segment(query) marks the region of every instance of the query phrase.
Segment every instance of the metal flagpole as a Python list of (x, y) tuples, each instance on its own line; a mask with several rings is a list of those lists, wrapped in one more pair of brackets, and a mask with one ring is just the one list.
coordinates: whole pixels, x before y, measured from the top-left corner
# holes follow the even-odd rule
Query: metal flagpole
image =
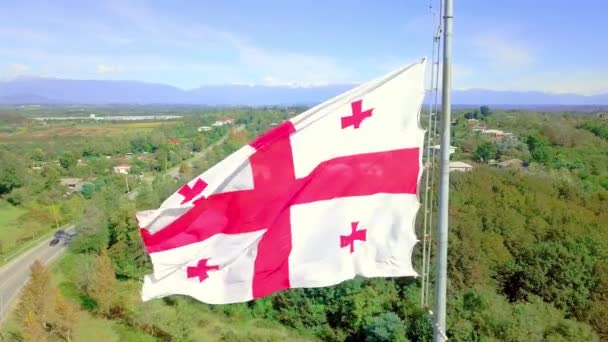
[(449, 151), (451, 146), (450, 137), (451, 113), (451, 61), (453, 5), (453, 0), (444, 0), (444, 25), (442, 89), (442, 113), (441, 122), (442, 126), (441, 137), (441, 159), (440, 168), (441, 172), (440, 179), (438, 232), (437, 237), (437, 272), (435, 292), (434, 335), (433, 341), (438, 342), (447, 340), (446, 329), (446, 305), (447, 283), (447, 262), (448, 240), (448, 217), (449, 195), (449, 161), (450, 155)]

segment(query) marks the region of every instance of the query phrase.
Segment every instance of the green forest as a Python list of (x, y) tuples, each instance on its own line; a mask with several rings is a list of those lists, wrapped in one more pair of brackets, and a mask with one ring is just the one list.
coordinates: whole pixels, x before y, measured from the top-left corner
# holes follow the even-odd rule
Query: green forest
[[(6, 341), (336, 341), (431, 341), (432, 334), (431, 308), (421, 307), (421, 283), (419, 278), (371, 279), (357, 278), (329, 288), (289, 290), (244, 304), (206, 305), (181, 295), (142, 303), (139, 295), (143, 276), (151, 270), (135, 220), (135, 211), (155, 208), (176, 189), (264, 131), (300, 112), (302, 108), (263, 108), (184, 108), (176, 110), (182, 119), (164, 122), (102, 123), (80, 122), (43, 123), (32, 119), (40, 113), (5, 107), (0, 113), (0, 256), (8, 255), (33, 238), (67, 224), (76, 224), (77, 233), (66, 254), (50, 267), (34, 264), (31, 280), (22, 293), (17, 309), (1, 330)], [(448, 283), (448, 337), (454, 341), (608, 341), (608, 122), (590, 114), (504, 111), (486, 107), (457, 110), (452, 125), (453, 160), (471, 164), (471, 172), (451, 172)], [(196, 129), (226, 116), (234, 118), (235, 124), (204, 133)], [(63, 178), (80, 178), (81, 186), (77, 192), (61, 184)], [(111, 172), (113, 166), (123, 163), (132, 165), (128, 176)], [(414, 252), (416, 270), (422, 270), (421, 248)], [(71, 115), (70, 111), (53, 108), (53, 115)], [(422, 213), (418, 213), (418, 236), (422, 236)], [(96, 109), (120, 114), (120, 109)], [(435, 268), (431, 260), (431, 286)], [(436, 195), (431, 206), (436, 214)]]

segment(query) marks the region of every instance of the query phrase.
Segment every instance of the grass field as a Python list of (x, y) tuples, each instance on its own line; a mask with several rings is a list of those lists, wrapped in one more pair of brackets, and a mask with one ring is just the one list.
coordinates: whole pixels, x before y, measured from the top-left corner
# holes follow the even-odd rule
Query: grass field
[(0, 141), (9, 141), (34, 140), (43, 140), (55, 137), (82, 137), (105, 136), (111, 136), (123, 134), (128, 132), (147, 131), (151, 130), (162, 125), (170, 125), (175, 123), (171, 122), (139, 122), (82, 124), (68, 123), (52, 124), (42, 127), (40, 126), (27, 128), (23, 127), (15, 132), (11, 133), (5, 132), (0, 132)]
[(26, 210), (19, 207), (15, 207), (11, 205), (7, 204), (0, 204), (0, 255), (12, 247), (19, 236), (19, 231), (20, 227), (17, 223), (18, 218), (27, 212)]
[(30, 221), (22, 222), (21, 217), (27, 217), (29, 211), (21, 207), (15, 207), (5, 202), (0, 201), (0, 266), (9, 261), (5, 258), (9, 257), (13, 258), (17, 255), (24, 252), (36, 244), (39, 239), (52, 235), (52, 224), (45, 222)]

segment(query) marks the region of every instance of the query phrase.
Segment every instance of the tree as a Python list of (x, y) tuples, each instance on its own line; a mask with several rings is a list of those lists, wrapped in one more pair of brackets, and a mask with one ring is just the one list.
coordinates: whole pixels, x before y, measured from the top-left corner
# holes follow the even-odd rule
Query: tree
[(45, 155), (44, 151), (40, 148), (35, 148), (31, 153), (31, 158), (32, 160), (40, 162), (44, 160), (45, 159)]
[(179, 171), (180, 176), (187, 176), (191, 173), (192, 169), (192, 167), (186, 162), (182, 162), (180, 166)]
[(373, 318), (365, 325), (363, 329), (365, 336), (365, 340), (370, 342), (375, 341), (389, 341), (402, 342), (407, 341), (405, 334), (406, 325), (394, 312), (385, 312)]
[(53, 302), (50, 279), (50, 271), (37, 259), (31, 267), (31, 275), (28, 282), (22, 291), (18, 309), (18, 315), (21, 321), (22, 331), (25, 336), (34, 337), (40, 337), (41, 333), (49, 329), (51, 321), (53, 309)]
[(112, 265), (111, 260), (104, 248), (96, 258), (94, 272), (91, 276), (91, 282), (89, 288), (88, 287), (89, 294), (97, 303), (99, 312), (105, 315), (109, 314), (111, 309), (115, 306), (117, 297), (116, 280), (115, 274)]
[(12, 192), (11, 191), (15, 188), (22, 186), (24, 182), (24, 176), (26, 173), (25, 167), (23, 164), (22, 160), (14, 155), (6, 153), (0, 153), (0, 195)]
[(583, 318), (587, 313), (592, 302), (592, 294), (598, 275), (593, 272), (600, 258), (597, 243), (589, 239), (571, 240), (562, 240), (560, 237), (560, 241), (543, 241), (523, 249), (517, 257), (505, 267), (503, 284), (505, 293), (513, 300), (527, 299), (530, 295), (536, 295), (553, 304), (558, 308), (566, 311), (574, 317)]
[(135, 220), (135, 207), (130, 203), (119, 206), (110, 217), (108, 225), (111, 237), (110, 246), (108, 252), (113, 264), (115, 274), (123, 278), (127, 277), (129, 278), (140, 279), (145, 273), (147, 269), (148, 257), (145, 252), (144, 248), (137, 224)]
[(65, 169), (69, 169), (77, 164), (78, 158), (74, 152), (69, 151), (65, 151), (59, 158), (59, 162), (61, 166)]
[(58, 204), (54, 204), (49, 206), (48, 207), (49, 214), (56, 226), (56, 228), (59, 228), (60, 224), (60, 223), (63, 219), (60, 206)]
[(91, 183), (86, 183), (82, 185), (80, 192), (85, 199), (91, 199), (96, 189), (95, 185)]
[(207, 170), (209, 168), (209, 164), (206, 158), (201, 158), (194, 161), (193, 162), (193, 170), (195, 173), (196, 174), (200, 174)]
[(599, 301), (592, 303), (589, 313), (589, 323), (593, 326), (600, 336), (601, 340), (604, 341), (608, 340), (608, 299), (603, 301)]
[(71, 337), (74, 330), (78, 321), (78, 308), (72, 303), (68, 301), (63, 297), (58, 289), (55, 292), (55, 318), (53, 322), (55, 332), (67, 341), (71, 341)]
[(50, 189), (59, 184), (60, 178), (60, 173), (58, 169), (56, 167), (52, 166), (48, 167), (48, 166), (43, 169), (42, 174), (45, 179), (45, 189)]
[(107, 222), (101, 207), (91, 205), (85, 209), (82, 215), (82, 219), (77, 226), (77, 233), (70, 244), (70, 249), (78, 253), (97, 253), (107, 248), (109, 239), (109, 233), (107, 227)]
[(13, 205), (16, 206), (22, 205), (30, 200), (30, 193), (29, 189), (25, 188), (21, 187), (23, 188), (19, 188), (13, 189), (10, 193), (6, 198), (7, 201)]
[(204, 148), (204, 147), (208, 145), (206, 136), (204, 135), (198, 135), (195, 139), (192, 146), (192, 150), (195, 152), (201, 152)]
[(492, 159), (496, 159), (497, 157), (497, 149), (495, 144), (491, 142), (482, 142), (477, 148), (474, 153), (474, 155), (475, 159), (480, 161), (487, 162)]
[(478, 109), (473, 110), (475, 111), (470, 112), (466, 112), (464, 115), (465, 118), (468, 119), (479, 119), (480, 115), (480, 114)]
[(21, 331), (22, 336), (24, 342), (43, 342), (47, 340), (47, 337), (44, 328), (39, 324), (39, 320), (36, 314), (35, 315), (32, 311), (28, 311), (23, 319)]
[(483, 105), (485, 106), (481, 106), (479, 111), (483, 118), (493, 115), (491, 109), (487, 106)]
[(157, 156), (156, 158), (158, 162), (159, 167), (158, 171), (163, 172), (167, 171), (168, 165), (168, 153), (166, 149), (162, 148), (157, 151)]
[(539, 163), (544, 164), (548, 162), (549, 158), (549, 150), (546, 143), (544, 139), (537, 135), (531, 135), (526, 138), (526, 143), (530, 152), (531, 160)]
[(411, 318), (407, 317), (410, 321), (408, 329), (408, 337), (413, 341), (431, 341), (433, 334), (433, 324), (429, 315), (426, 310), (417, 309), (411, 314)]
[(160, 199), (158, 193), (153, 190), (152, 186), (148, 183), (144, 183), (140, 188), (136, 199), (137, 208), (142, 209), (152, 209), (158, 207), (160, 204)]

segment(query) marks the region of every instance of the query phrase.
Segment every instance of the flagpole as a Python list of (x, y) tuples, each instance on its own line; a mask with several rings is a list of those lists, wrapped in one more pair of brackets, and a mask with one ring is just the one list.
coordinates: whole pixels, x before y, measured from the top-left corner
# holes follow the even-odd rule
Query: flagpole
[(450, 151), (451, 99), (450, 95), (451, 87), (451, 63), (453, 4), (453, 0), (442, 0), (444, 2), (443, 59), (442, 86), (441, 148), (440, 179), (438, 231), (437, 238), (437, 271), (435, 293), (434, 336), (433, 341), (438, 342), (447, 340), (446, 329), (446, 307), (447, 285), (447, 263), (448, 241), (448, 219), (449, 197), (449, 165)]

